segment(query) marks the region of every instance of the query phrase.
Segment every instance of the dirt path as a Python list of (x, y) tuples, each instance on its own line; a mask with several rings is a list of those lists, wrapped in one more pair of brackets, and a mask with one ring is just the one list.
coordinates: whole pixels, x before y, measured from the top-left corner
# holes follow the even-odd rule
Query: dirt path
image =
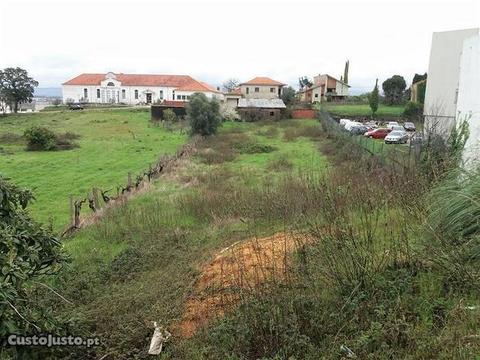
[(182, 320), (175, 329), (181, 337), (191, 337), (197, 329), (205, 325), (210, 321), (223, 315), (241, 299), (242, 295), (263, 286), (268, 283), (288, 280), (292, 253), (310, 241), (304, 234), (287, 233), (281, 232), (268, 237), (247, 239), (236, 243), (220, 251), (213, 260), (202, 268), (201, 274), (196, 282), (194, 291), (187, 302)]

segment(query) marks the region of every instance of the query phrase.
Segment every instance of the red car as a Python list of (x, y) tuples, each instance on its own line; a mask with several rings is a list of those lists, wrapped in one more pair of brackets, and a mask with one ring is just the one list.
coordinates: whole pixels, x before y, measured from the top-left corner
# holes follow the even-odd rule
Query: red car
[(385, 128), (379, 128), (372, 130), (365, 133), (364, 135), (367, 137), (377, 139), (384, 139), (391, 131), (391, 129)]

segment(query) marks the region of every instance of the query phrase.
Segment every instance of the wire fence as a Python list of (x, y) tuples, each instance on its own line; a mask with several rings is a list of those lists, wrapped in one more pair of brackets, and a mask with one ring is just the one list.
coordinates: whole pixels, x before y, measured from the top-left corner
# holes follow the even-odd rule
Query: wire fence
[(413, 142), (410, 140), (405, 144), (387, 144), (382, 140), (371, 139), (362, 135), (354, 135), (347, 131), (325, 111), (321, 110), (317, 112), (317, 118), (321, 123), (323, 128), (329, 136), (344, 143), (348, 143), (352, 144), (352, 151), (360, 151), (376, 157), (387, 165), (394, 167), (396, 169), (411, 169), (415, 168), (420, 164), (423, 147), (421, 142)]

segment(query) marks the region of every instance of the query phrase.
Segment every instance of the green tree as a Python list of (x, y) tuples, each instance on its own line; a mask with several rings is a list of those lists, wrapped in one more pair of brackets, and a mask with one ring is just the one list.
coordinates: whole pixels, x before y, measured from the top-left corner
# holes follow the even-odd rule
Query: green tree
[(202, 93), (196, 93), (191, 96), (186, 108), (187, 112), (187, 117), (189, 121), (192, 135), (198, 134), (204, 136), (212, 135), (216, 133), (218, 127), (222, 121), (219, 110), (220, 108), (219, 102), (215, 99), (210, 100)]
[(47, 311), (39, 306), (33, 294), (36, 285), (43, 285), (40, 281), (47, 276), (56, 274), (67, 259), (62, 249), (61, 243), (52, 233), (30, 218), (26, 210), (27, 206), (34, 198), (32, 193), (28, 190), (20, 188), (4, 178), (0, 176), (0, 278), (0, 336), (4, 337), (5, 335), (13, 332), (21, 334), (35, 330), (39, 331), (45, 324), (52, 324)]
[(295, 101), (296, 91), (290, 86), (285, 88), (284, 88), (282, 92), (281, 98), (286, 105), (290, 105), (291, 104)]
[(388, 105), (399, 104), (403, 101), (403, 95), (406, 88), (406, 84), (405, 79), (399, 75), (395, 75), (390, 78), (384, 81), (382, 85), (386, 102)]
[(343, 82), (347, 84), (348, 84), (349, 77), (348, 72), (349, 74), (349, 60), (347, 60), (345, 64), (345, 66), (343, 78)]
[(376, 79), (375, 87), (369, 95), (368, 97), (369, 103), (372, 113), (372, 117), (375, 117), (375, 113), (377, 112), (379, 103), (379, 96), (378, 83), (378, 79)]
[(26, 102), (31, 102), (34, 92), (34, 88), (38, 86), (38, 82), (29, 76), (26, 70), (16, 67), (18, 68), (5, 68), (4, 70), (0, 70), (0, 89), (1, 97), (7, 104), (13, 104), (13, 109), (16, 114), (18, 111), (18, 104)]

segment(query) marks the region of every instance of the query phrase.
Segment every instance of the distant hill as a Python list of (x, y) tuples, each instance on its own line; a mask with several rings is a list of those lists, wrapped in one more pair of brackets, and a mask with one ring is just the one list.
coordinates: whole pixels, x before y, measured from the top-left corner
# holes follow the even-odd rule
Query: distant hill
[(61, 88), (51, 87), (46, 87), (44, 88), (40, 87), (35, 89), (34, 96), (43, 97), (61, 97), (62, 95), (62, 93)]

